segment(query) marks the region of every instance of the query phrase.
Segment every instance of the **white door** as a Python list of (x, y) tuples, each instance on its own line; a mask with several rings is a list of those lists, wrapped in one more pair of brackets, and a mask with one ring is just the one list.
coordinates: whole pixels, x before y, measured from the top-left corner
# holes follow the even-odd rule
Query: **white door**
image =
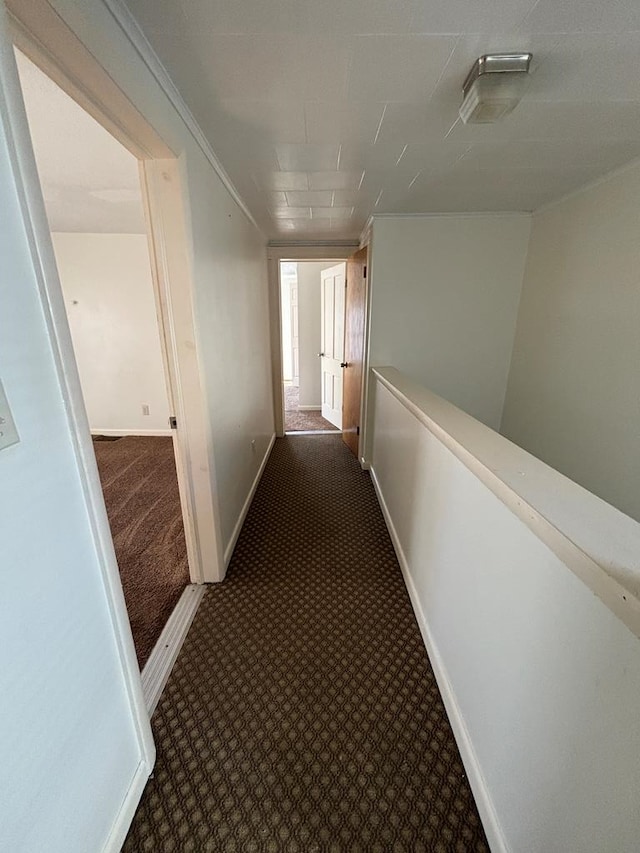
[(291, 289), (290, 293), (291, 297), (290, 303), (291, 319), (291, 341), (292, 363), (292, 381), (294, 386), (299, 386), (299, 340), (298, 317), (298, 282), (297, 279), (291, 284)]
[(342, 428), (343, 374), (342, 364), (344, 356), (345, 283), (346, 265), (342, 263), (321, 272), (321, 333), (322, 349), (321, 354), (322, 402), (322, 416), (340, 429)]

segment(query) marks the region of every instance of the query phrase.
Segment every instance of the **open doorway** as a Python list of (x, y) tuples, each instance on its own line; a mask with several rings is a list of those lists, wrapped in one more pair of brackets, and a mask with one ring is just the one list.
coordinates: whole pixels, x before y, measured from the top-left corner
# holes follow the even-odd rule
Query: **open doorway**
[(280, 428), (284, 434), (338, 432), (353, 454), (361, 460), (362, 430), (365, 409), (368, 296), (368, 250), (366, 246), (341, 259), (314, 260), (271, 257), (270, 275), (279, 318), (280, 346), (276, 363), (279, 367), (281, 385), (276, 391), (276, 406), (281, 408)]
[(144, 668), (169, 618), (190, 581), (185, 530), (170, 421), (171, 397), (158, 321), (138, 160), (28, 59), (16, 49), (18, 68), (79, 375), (139, 667)]
[[(337, 432), (341, 430), (341, 374), (338, 366), (335, 385), (326, 367), (342, 362), (344, 315), (344, 262), (282, 261), (280, 268), (280, 275), (282, 376), (285, 432)], [(343, 278), (341, 284), (337, 281), (338, 301), (326, 281), (329, 276), (333, 282), (332, 271)]]

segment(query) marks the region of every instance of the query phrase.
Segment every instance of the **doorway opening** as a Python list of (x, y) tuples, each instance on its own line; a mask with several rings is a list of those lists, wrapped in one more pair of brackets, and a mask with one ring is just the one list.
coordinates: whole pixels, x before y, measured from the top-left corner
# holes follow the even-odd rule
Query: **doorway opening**
[(354, 454), (358, 456), (362, 412), (367, 300), (366, 261), (368, 251), (365, 247), (346, 260), (280, 260), (278, 268), (279, 293), (281, 372), (284, 434), (317, 433), (340, 433)]
[[(329, 412), (324, 402), (325, 398), (323, 368), (328, 355), (333, 354), (335, 339), (339, 344), (340, 330), (331, 328), (337, 315), (339, 325), (343, 324), (343, 310), (340, 318), (338, 307), (334, 312), (332, 303), (325, 306), (322, 277), (333, 267), (333, 262), (281, 262), (280, 272), (282, 375), (286, 432), (335, 432), (341, 430), (341, 413), (335, 408)], [(332, 352), (323, 343), (326, 338)], [(344, 270), (344, 261), (338, 265)]]
[(143, 670), (166, 624), (190, 582), (187, 542), (173, 437), (168, 421), (172, 413), (172, 391), (167, 369), (154, 286), (139, 161), (17, 48), (18, 71), (79, 375), (139, 668)]

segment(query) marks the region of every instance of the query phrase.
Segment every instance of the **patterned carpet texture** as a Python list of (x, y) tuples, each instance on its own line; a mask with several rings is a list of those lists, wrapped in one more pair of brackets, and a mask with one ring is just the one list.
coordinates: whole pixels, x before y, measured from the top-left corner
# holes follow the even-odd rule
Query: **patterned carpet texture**
[(309, 431), (336, 430), (337, 428), (327, 420), (323, 418), (320, 411), (299, 411), (299, 386), (286, 385), (284, 388), (285, 408), (285, 431)]
[(94, 439), (94, 447), (126, 603), (139, 665), (142, 669), (182, 592), (190, 580), (172, 437), (129, 436), (109, 441)]
[(339, 436), (297, 436), (277, 440), (239, 539), (226, 581), (208, 589), (152, 721), (158, 750), (158, 760), (123, 849), (132, 851), (213, 851), (257, 853), (427, 853), (486, 853), (489, 849), (372, 485)]

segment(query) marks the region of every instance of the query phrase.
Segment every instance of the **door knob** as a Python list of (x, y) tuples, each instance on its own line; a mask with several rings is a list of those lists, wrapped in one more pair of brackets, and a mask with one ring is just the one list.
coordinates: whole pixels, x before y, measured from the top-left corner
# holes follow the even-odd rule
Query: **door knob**
[(321, 353), (317, 353), (317, 357), (320, 358), (324, 357), (324, 353), (320, 352)]
[(347, 368), (349, 366), (347, 362), (341, 362), (340, 365), (341, 368)]

